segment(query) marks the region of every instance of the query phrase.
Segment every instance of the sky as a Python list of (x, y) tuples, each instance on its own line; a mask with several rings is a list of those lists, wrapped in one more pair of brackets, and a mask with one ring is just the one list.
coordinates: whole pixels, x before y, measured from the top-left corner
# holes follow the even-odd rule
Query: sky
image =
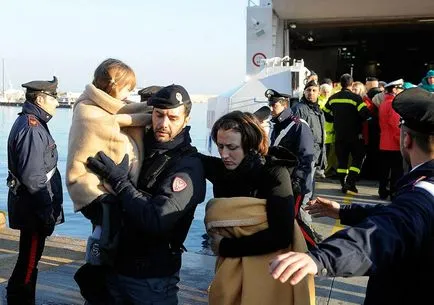
[(59, 78), (59, 91), (82, 92), (86, 84), (91, 83), (95, 68), (105, 59), (110, 57), (120, 59), (132, 67), (136, 74), (138, 87), (153, 85), (168, 85), (174, 83), (182, 85), (192, 94), (218, 94), (237, 86), (244, 80), (246, 39), (245, 20), (247, 0), (124, 0), (120, 1), (106, 0), (0, 0), (0, 57), (5, 61), (5, 90), (11, 84), (13, 88), (18, 89), (22, 83), (37, 79), (50, 80), (54, 74)]

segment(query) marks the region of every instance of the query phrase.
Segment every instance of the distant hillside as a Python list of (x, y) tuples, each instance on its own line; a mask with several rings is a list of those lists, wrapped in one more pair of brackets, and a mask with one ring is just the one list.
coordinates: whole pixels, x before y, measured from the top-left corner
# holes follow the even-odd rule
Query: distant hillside
[(214, 97), (216, 95), (212, 95), (196, 94), (191, 94), (190, 97), (193, 103), (206, 103), (208, 102), (208, 98)]

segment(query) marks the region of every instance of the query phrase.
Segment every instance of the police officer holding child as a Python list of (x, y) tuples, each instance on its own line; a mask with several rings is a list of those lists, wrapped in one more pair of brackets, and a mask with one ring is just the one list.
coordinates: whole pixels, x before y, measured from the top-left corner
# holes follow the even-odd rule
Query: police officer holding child
[(369, 276), (369, 280), (364, 304), (427, 304), (432, 297), (432, 289), (434, 285), (434, 152), (434, 95), (420, 88), (407, 89), (395, 97), (391, 107), (401, 116), (400, 146), (403, 158), (410, 163), (413, 169), (398, 181), (395, 196), (391, 204), (373, 206), (356, 204), (341, 206), (336, 202), (319, 198), (308, 208), (312, 214), (319, 216), (329, 216), (341, 219), (342, 223), (351, 226), (332, 235), (308, 253), (288, 252), (277, 257), (270, 265), (270, 271), (274, 278), (284, 282), (290, 279), (290, 284), (296, 284), (307, 274), (318, 274), (324, 276)]
[(117, 254), (112, 272), (109, 276), (107, 284), (110, 295), (110, 304), (150, 304), (173, 305), (178, 304), (177, 294), (182, 253), (184, 249), (183, 244), (191, 224), (197, 205), (204, 200), (206, 184), (201, 161), (196, 154), (197, 150), (191, 144), (189, 121), (192, 104), (188, 93), (181, 85), (170, 85), (159, 90), (148, 101), (148, 105), (153, 107), (152, 116), (152, 128), (144, 132), (145, 156), (136, 188), (128, 178), (128, 155), (118, 166), (101, 151), (94, 157), (88, 158), (87, 166), (111, 185), (121, 206), (122, 212), (121, 216), (124, 224), (121, 230)]
[(47, 123), (53, 116), (58, 105), (57, 96), (57, 77), (50, 81), (32, 81), (22, 85), (26, 89), (26, 98), (22, 110), (11, 129), (8, 140), (8, 168), (9, 172), (7, 183), (9, 188), (8, 199), (8, 208), (9, 224), (11, 228), (20, 230), (19, 255), (14, 269), (7, 286), (7, 299), (9, 305), (20, 305), (35, 304), (35, 289), (38, 271), (37, 266), (43, 252), (46, 237), (51, 235), (56, 224), (64, 222), (64, 218), (62, 205), (63, 201), (61, 178), (57, 165), (58, 155), (55, 142), (50, 134)]

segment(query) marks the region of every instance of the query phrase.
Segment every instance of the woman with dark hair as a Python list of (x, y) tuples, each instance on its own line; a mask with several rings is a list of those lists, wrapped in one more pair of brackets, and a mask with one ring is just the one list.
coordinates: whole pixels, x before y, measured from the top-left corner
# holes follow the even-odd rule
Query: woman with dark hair
[[(287, 295), (289, 286), (284, 288), (285, 292), (281, 292), (271, 283), (266, 283), (266, 274), (269, 255), (288, 248), (293, 242), (293, 233), (306, 246), (299, 230), (294, 233), (294, 202), (289, 169), (295, 163), (288, 160), (280, 160), (267, 156), (268, 148), (268, 138), (256, 117), (249, 113), (234, 111), (223, 116), (216, 121), (211, 131), (211, 137), (216, 144), (221, 158), (202, 156), (206, 177), (213, 185), (214, 198), (207, 205), (205, 220), (212, 250), (218, 257), (215, 280), (211, 283), (209, 304), (277, 304), (280, 296)], [(242, 295), (249, 295), (249, 300), (235, 301), (241, 294), (242, 289)], [(236, 269), (234, 265), (235, 258), (239, 258), (241, 269)], [(260, 280), (260, 295), (255, 287)]]

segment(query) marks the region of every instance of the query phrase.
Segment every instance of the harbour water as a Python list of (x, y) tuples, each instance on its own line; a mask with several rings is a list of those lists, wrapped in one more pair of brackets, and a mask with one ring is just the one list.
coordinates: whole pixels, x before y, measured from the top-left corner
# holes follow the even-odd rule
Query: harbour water
[[(65, 175), (68, 140), (68, 135), (72, 117), (73, 109), (58, 108), (56, 114), (48, 124), (51, 133), (56, 142), (58, 148), (59, 158), (58, 167), (61, 173), (63, 181), (64, 208), (65, 214), (65, 223), (56, 227), (53, 235), (74, 237), (87, 239), (91, 231), (91, 227), (89, 221), (84, 218), (81, 213), (74, 213), (71, 201), (65, 185)], [(6, 186), (7, 168), (7, 141), (10, 129), (22, 107), (6, 106), (0, 106), (0, 210), (7, 211), (7, 196), (8, 190)], [(206, 152), (207, 135), (206, 122), (206, 117), (207, 103), (194, 103), (192, 109), (190, 125), (193, 143), (199, 151)], [(204, 202), (198, 206), (193, 223), (186, 241), (185, 245), (188, 251), (197, 252), (201, 252), (202, 246), (202, 236), (205, 232), (203, 220), (205, 208)], [(205, 203), (213, 195), (211, 185), (207, 182), (207, 191)]]

